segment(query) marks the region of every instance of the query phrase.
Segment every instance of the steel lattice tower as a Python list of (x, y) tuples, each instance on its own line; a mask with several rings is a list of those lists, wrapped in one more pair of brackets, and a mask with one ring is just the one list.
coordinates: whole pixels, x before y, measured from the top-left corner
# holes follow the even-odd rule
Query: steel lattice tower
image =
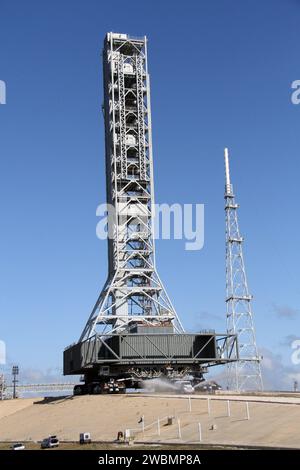
[(229, 162), (228, 149), (225, 149), (224, 155), (225, 159), (225, 174), (226, 178), (225, 191), (226, 237), (226, 300), (227, 322), (227, 330), (228, 334), (237, 334), (239, 361), (228, 364), (228, 388), (232, 390), (262, 390), (263, 386), (260, 363), (260, 359), (257, 348), (251, 303), (252, 297), (249, 293), (242, 248), (243, 242), (243, 237), (241, 237), (239, 228), (237, 210), (239, 206), (236, 204), (230, 179)]
[(109, 272), (107, 280), (79, 340), (81, 341), (90, 337), (97, 332), (101, 334), (116, 333), (130, 329), (130, 325), (141, 323), (149, 325), (173, 324), (176, 332), (183, 332), (183, 327), (156, 271), (153, 222), (153, 207), (154, 203), (150, 95), (150, 86), (147, 63), (147, 38), (132, 38), (125, 34), (108, 33), (104, 41), (103, 58), (104, 82), (104, 109), (105, 131), (107, 200), (109, 206), (108, 213), (108, 254)]

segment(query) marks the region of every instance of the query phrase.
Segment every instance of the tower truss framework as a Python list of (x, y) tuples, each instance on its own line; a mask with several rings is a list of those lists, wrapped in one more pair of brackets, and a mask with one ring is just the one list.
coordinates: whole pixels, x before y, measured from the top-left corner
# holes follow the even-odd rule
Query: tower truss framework
[(184, 332), (183, 328), (172, 304), (158, 275), (155, 262), (155, 250), (153, 220), (154, 194), (153, 183), (152, 142), (150, 96), (150, 84), (147, 61), (147, 38), (132, 38), (125, 34), (108, 33), (104, 41), (103, 55), (104, 89), (104, 105), (106, 164), (106, 177), (108, 212), (108, 254), (109, 274), (104, 286), (81, 335), (80, 342), (96, 334), (118, 333), (125, 330), (130, 330), (130, 326), (139, 323), (151, 326), (172, 324), (176, 332)]
[(228, 148), (224, 150), (225, 166), (225, 203), (226, 225), (226, 305), (227, 333), (237, 335), (238, 354), (239, 360), (236, 362), (228, 363), (227, 370), (228, 388), (231, 390), (262, 390), (263, 386), (260, 362), (261, 359), (258, 354), (251, 302), (252, 298), (249, 292), (242, 249), (244, 240), (240, 233), (238, 221), (238, 215), (237, 210), (239, 206), (236, 204), (230, 177)]

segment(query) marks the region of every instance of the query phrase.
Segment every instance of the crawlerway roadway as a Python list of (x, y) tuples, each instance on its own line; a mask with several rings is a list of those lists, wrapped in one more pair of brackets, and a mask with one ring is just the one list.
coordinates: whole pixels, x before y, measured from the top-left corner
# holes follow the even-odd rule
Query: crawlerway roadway
[(78, 441), (80, 432), (90, 432), (93, 440), (111, 442), (115, 440), (119, 431), (131, 430), (130, 434), (139, 442), (179, 443), (184, 442), (220, 445), (261, 446), (300, 448), (300, 434), (299, 430), (300, 414), (300, 394), (270, 394), (255, 396), (243, 396), (227, 394), (219, 395), (192, 395), (150, 394), (129, 394), (127, 395), (106, 395), (6, 400), (0, 402), (0, 441), (39, 441), (49, 435), (57, 435), (61, 441)]

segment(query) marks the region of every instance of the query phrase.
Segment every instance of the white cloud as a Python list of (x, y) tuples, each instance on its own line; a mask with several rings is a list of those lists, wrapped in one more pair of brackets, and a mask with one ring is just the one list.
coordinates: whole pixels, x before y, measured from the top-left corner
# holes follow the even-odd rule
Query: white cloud
[[(283, 391), (292, 391), (295, 379), (300, 385), (300, 367), (292, 364), (288, 365), (284, 363), (281, 356), (272, 352), (272, 351), (266, 348), (262, 348), (259, 352), (263, 357), (261, 364), (264, 388), (264, 390)], [(208, 378), (212, 377), (226, 389), (226, 366), (216, 368), (216, 369), (210, 373)]]
[(263, 362), (263, 366), (264, 368), (269, 370), (273, 370), (273, 362), (271, 358), (269, 357), (264, 357)]
[(263, 348), (261, 352), (263, 357), (262, 366), (263, 379), (264, 383), (264, 388), (267, 390), (284, 390), (289, 391), (293, 390), (293, 381), (296, 380), (295, 377), (300, 374), (300, 368), (292, 365), (292, 362), (290, 365), (284, 364), (280, 355), (275, 354), (267, 348)]
[(20, 366), (20, 383), (26, 384), (27, 383), (35, 384), (40, 383), (40, 384), (55, 383), (70, 382), (75, 378), (71, 376), (63, 376), (63, 371), (59, 368), (49, 368), (45, 370), (37, 369), (26, 368), (22, 369)]

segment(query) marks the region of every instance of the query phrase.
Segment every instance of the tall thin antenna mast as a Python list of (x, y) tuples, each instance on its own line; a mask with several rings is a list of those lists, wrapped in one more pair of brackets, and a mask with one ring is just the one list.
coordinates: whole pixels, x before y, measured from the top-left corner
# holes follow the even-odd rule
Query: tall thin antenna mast
[(240, 234), (238, 222), (237, 210), (239, 206), (235, 202), (235, 198), (232, 185), (230, 181), (229, 156), (228, 150), (226, 147), (224, 151), (225, 169), (225, 197), (226, 231), (226, 306), (227, 330), (228, 334), (237, 334), (239, 359), (237, 362), (229, 363), (227, 367), (228, 377), (228, 388), (232, 390), (262, 390), (263, 386), (260, 363), (260, 359), (257, 348), (251, 303), (252, 297), (249, 293), (242, 249), (243, 239)]

